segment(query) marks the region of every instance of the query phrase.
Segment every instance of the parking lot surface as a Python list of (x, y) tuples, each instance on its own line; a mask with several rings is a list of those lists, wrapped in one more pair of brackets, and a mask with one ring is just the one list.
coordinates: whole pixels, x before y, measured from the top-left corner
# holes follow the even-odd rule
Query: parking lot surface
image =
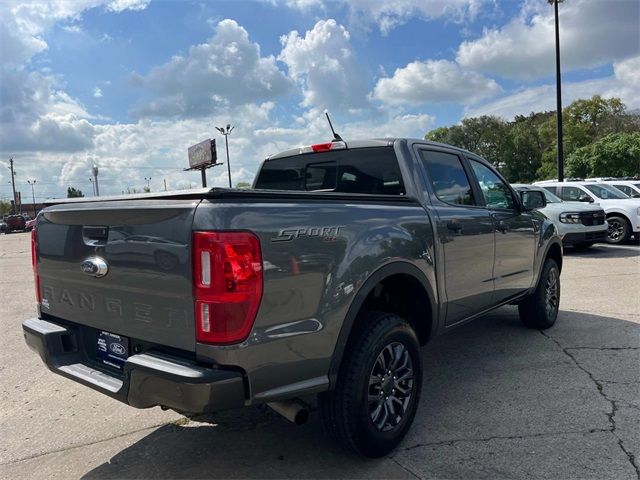
[(640, 249), (634, 245), (615, 247), (602, 245), (577, 254), (567, 248), (562, 275), (561, 311), (555, 328), (542, 332), (521, 327), (515, 307), (505, 307), (434, 341), (423, 350), (425, 379), (420, 407), (413, 427), (402, 445), (389, 457), (376, 460), (360, 459), (338, 449), (324, 436), (316, 414), (303, 427), (296, 427), (264, 407), (221, 413), (196, 422), (158, 408), (139, 411), (47, 371), (36, 354), (29, 350), (22, 339), (21, 320), (35, 315), (29, 234), (0, 235), (0, 292), (2, 344), (0, 351), (0, 478), (486, 478), (640, 478)]

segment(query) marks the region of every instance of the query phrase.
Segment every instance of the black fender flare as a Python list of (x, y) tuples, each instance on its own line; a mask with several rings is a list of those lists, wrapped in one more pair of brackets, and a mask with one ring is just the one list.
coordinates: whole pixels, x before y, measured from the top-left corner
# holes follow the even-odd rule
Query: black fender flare
[(422, 271), (415, 265), (407, 261), (395, 261), (381, 267), (372, 273), (362, 285), (354, 297), (341, 327), (331, 360), (329, 371), (329, 390), (333, 389), (337, 379), (345, 349), (357, 316), (367, 297), (378, 284), (386, 278), (398, 274), (406, 274), (412, 277), (420, 283), (428, 294), (431, 310), (431, 327), (428, 338), (432, 338), (438, 330), (438, 323), (439, 319), (435, 293), (431, 285)]

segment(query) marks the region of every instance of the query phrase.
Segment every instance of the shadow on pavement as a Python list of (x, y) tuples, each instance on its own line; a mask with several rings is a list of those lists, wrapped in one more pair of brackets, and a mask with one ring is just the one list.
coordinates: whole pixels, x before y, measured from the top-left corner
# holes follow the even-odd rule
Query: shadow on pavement
[[(191, 422), (183, 426), (165, 425), (117, 453), (111, 460), (88, 472), (85, 478), (292, 478), (394, 478), (411, 476), (398, 463), (408, 464), (424, 476), (465, 476), (474, 473), (474, 462), (502, 461), (511, 466), (509, 453), (500, 449), (491, 452), (489, 459), (458, 458), (453, 465), (431, 470), (429, 466), (445, 461), (446, 451), (437, 450), (461, 442), (491, 439), (534, 438), (545, 435), (599, 432), (603, 436), (613, 428), (607, 415), (612, 405), (595, 386), (593, 379), (566, 353), (589, 346), (627, 348), (637, 353), (640, 325), (618, 319), (573, 312), (563, 311), (555, 327), (543, 333), (521, 327), (515, 308), (507, 307), (435, 340), (423, 353), (425, 377), (420, 407), (411, 431), (392, 459), (365, 460), (339, 450), (324, 436), (316, 413), (302, 428), (292, 425), (265, 406), (213, 415), (214, 425)], [(558, 474), (575, 453), (577, 463), (583, 458), (574, 440), (563, 440), (567, 446), (561, 457), (545, 459), (547, 469)], [(611, 361), (620, 368), (633, 368), (634, 357), (604, 360), (594, 357), (598, 363)], [(522, 458), (513, 461), (513, 476), (536, 465), (523, 465)], [(626, 253), (613, 250), (602, 253), (617, 255)]]

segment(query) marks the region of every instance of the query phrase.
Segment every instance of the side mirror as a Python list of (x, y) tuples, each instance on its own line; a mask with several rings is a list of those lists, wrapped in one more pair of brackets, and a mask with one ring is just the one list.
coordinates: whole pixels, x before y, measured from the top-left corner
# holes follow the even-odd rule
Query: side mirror
[(583, 194), (578, 199), (578, 201), (582, 202), (593, 203), (594, 201), (589, 195)]
[(522, 204), (525, 211), (528, 211), (536, 209), (544, 208), (547, 204), (545, 196), (543, 192), (536, 190), (523, 190), (525, 191), (520, 191), (520, 195)]

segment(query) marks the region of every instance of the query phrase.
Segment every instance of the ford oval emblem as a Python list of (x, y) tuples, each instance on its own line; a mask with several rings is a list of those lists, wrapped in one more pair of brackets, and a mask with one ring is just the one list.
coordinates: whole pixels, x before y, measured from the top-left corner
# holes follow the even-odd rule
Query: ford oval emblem
[(123, 355), (127, 352), (124, 346), (118, 343), (111, 343), (109, 347), (112, 351), (114, 353), (117, 355)]
[(86, 258), (81, 264), (80, 267), (83, 273), (93, 276), (98, 278), (103, 277), (107, 274), (109, 269), (108, 265), (104, 259), (96, 256)]

